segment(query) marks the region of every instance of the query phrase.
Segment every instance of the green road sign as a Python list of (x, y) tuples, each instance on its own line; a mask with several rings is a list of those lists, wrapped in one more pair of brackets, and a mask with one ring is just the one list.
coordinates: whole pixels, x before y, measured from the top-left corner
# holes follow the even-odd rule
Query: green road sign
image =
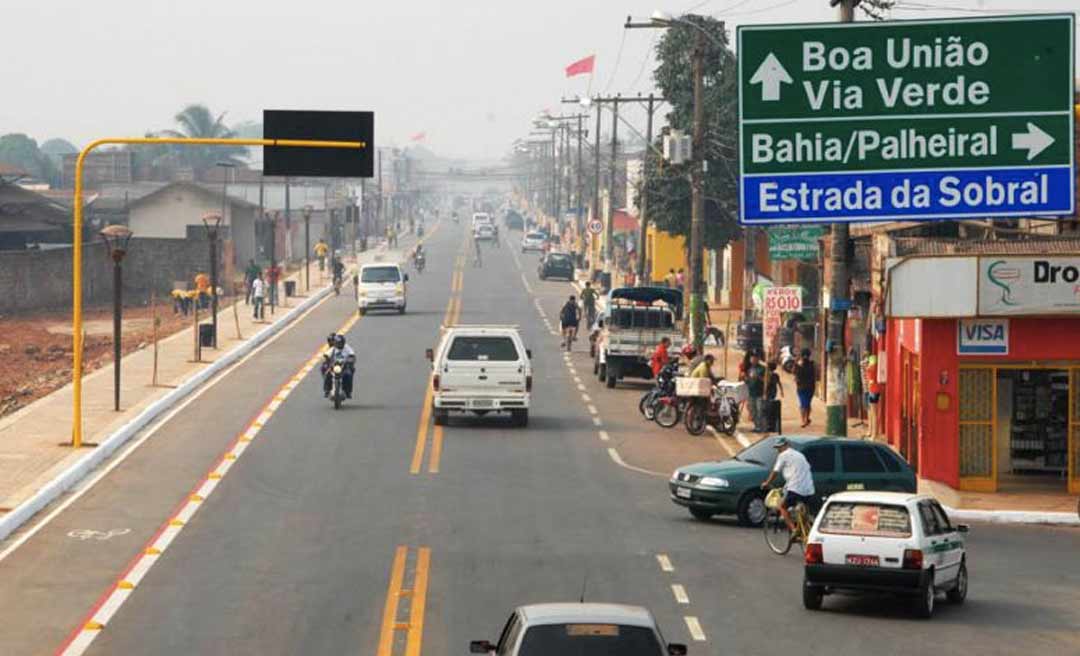
[(772, 261), (797, 260), (816, 260), (818, 256), (818, 241), (825, 233), (824, 227), (816, 226), (798, 226), (796, 227), (772, 227), (768, 228), (769, 244), (769, 256)]
[(740, 79), (741, 221), (751, 224), (1007, 216), (1070, 215), (1075, 210), (1074, 97), (1074, 15), (1056, 14), (959, 19), (739, 27), (738, 36)]

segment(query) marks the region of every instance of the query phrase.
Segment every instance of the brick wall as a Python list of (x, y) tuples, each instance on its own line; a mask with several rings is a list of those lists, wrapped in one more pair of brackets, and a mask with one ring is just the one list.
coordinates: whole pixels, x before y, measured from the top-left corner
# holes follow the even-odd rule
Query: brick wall
[[(67, 248), (42, 251), (0, 251), (0, 314), (32, 310), (70, 307), (72, 291), (71, 249)], [(209, 247), (206, 240), (133, 238), (123, 264), (124, 295), (126, 304), (146, 302), (151, 289), (156, 289), (161, 298), (173, 288), (173, 281), (192, 281), (196, 273), (208, 270)], [(83, 298), (86, 305), (106, 303), (112, 299), (112, 262), (108, 257), (103, 243), (99, 241), (83, 244)], [(220, 281), (226, 280), (224, 267), (219, 266)], [(219, 258), (228, 249), (219, 247)]]

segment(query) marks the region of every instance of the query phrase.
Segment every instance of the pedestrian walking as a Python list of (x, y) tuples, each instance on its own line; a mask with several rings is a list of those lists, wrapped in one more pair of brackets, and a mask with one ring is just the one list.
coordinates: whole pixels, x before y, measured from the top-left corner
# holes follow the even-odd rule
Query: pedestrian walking
[(676, 274), (676, 286), (680, 289), (684, 288), (685, 282), (685, 273), (683, 268), (680, 268)]
[(751, 418), (754, 432), (763, 432), (765, 425), (763, 413), (763, 402), (765, 391), (765, 379), (766, 369), (762, 364), (758, 353), (754, 350), (750, 355), (749, 364), (746, 371), (746, 381)]
[(315, 245), (313, 249), (318, 261), (319, 271), (321, 272), (325, 271), (326, 256), (329, 250), (329, 247), (323, 238), (320, 238), (319, 242)]
[(251, 290), (253, 281), (260, 275), (260, 267), (255, 263), (254, 259), (250, 259), (244, 273), (245, 297), (245, 304), (247, 305), (251, 303), (252, 288)]
[[(763, 408), (763, 414), (768, 415), (767, 409), (774, 407), (774, 402), (784, 397), (783, 385), (777, 372), (777, 361), (770, 361), (767, 365), (767, 373), (765, 385)], [(766, 430), (772, 430), (772, 423), (769, 416), (763, 417), (763, 425)], [(779, 417), (779, 406), (777, 406), (777, 417)]]
[(251, 285), (251, 293), (253, 304), (253, 318), (260, 321), (264, 319), (264, 302), (266, 290), (266, 285), (260, 276), (256, 276)]
[(664, 277), (664, 282), (667, 287), (672, 288), (676, 287), (677, 276), (675, 271), (672, 267)]
[(810, 349), (804, 349), (800, 352), (800, 356), (794, 366), (793, 374), (795, 378), (796, 391), (799, 401), (801, 421), (801, 427), (806, 427), (810, 424), (811, 406), (818, 377), (817, 365), (812, 361)]

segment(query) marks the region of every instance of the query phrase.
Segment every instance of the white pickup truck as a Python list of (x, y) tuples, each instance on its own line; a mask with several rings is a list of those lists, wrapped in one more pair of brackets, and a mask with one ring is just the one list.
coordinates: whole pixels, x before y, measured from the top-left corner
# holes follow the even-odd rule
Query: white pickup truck
[(445, 425), (451, 410), (459, 412), (471, 412), (481, 416), (494, 412), (509, 412), (517, 426), (527, 426), (532, 383), (531, 351), (525, 347), (517, 326), (505, 325), (455, 325), (443, 328), (440, 342), (436, 349), (428, 349), (426, 355), (432, 363), (432, 413), (436, 425)]
[(611, 290), (607, 298), (606, 307), (597, 322), (594, 353), (594, 372), (608, 388), (613, 388), (622, 377), (652, 378), (649, 359), (663, 337), (668, 337), (672, 343), (671, 352), (677, 353), (684, 341), (679, 322), (682, 311), (682, 291), (675, 289), (660, 287), (628, 287)]

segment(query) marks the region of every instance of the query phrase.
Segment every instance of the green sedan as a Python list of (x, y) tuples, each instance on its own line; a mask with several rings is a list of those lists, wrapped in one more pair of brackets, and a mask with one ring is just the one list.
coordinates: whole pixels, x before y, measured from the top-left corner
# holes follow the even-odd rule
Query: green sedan
[[(706, 520), (717, 514), (736, 515), (741, 525), (759, 525), (765, 516), (764, 492), (760, 489), (775, 461), (778, 452), (773, 448), (778, 436), (760, 440), (728, 460), (687, 465), (676, 470), (669, 481), (670, 498), (676, 504), (687, 508), (695, 519)], [(801, 452), (810, 463), (817, 497), (824, 498), (839, 491), (858, 490), (916, 492), (916, 475), (909, 465), (886, 445), (863, 440), (806, 436), (789, 436), (791, 447)]]

